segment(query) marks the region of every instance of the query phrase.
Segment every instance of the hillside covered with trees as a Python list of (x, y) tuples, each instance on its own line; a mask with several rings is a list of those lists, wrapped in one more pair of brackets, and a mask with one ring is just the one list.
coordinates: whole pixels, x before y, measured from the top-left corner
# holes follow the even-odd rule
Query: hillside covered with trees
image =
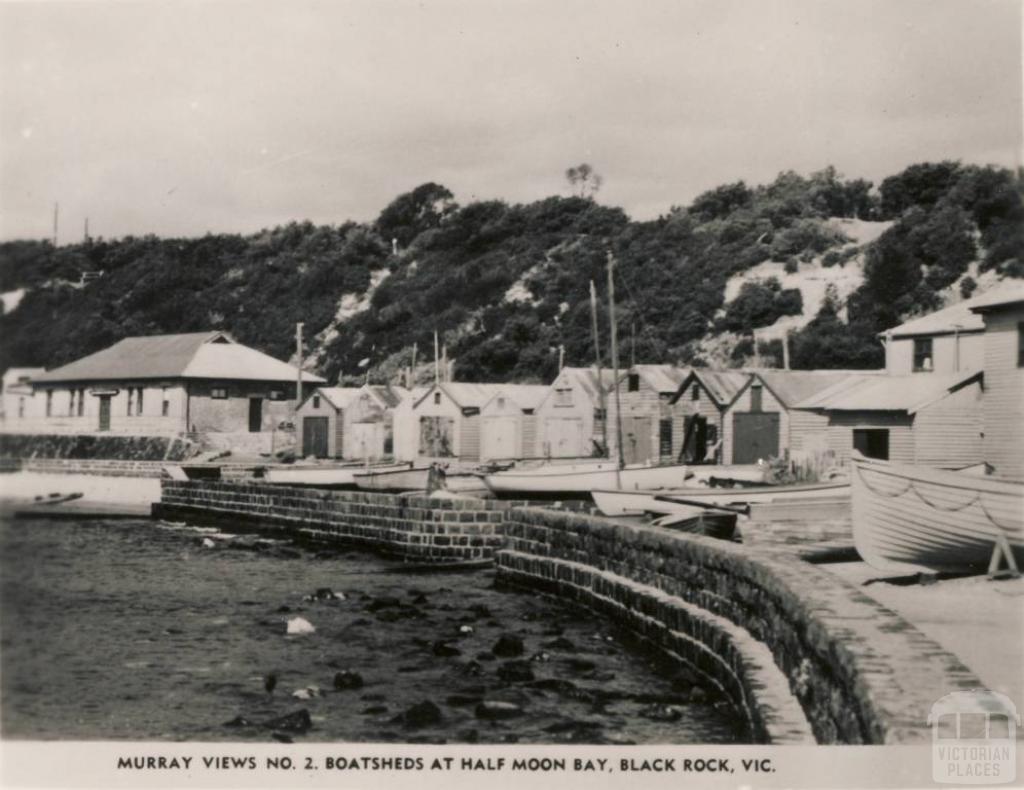
[[(368, 359), (372, 378), (384, 380), (411, 361), (414, 343), (424, 364), (433, 353), (433, 331), (441, 332), (459, 380), (548, 381), (556, 371), (561, 346), (568, 365), (593, 364), (589, 291), (593, 279), (601, 298), (602, 347), (607, 350), (606, 257), (615, 256), (619, 328), (624, 361), (704, 363), (702, 342), (722, 332), (735, 337), (729, 364), (746, 364), (754, 350), (750, 332), (808, 309), (800, 288), (783, 288), (775, 276), (744, 282), (737, 297), (725, 303), (726, 282), (766, 261), (782, 276), (806, 267), (862, 266), (863, 281), (844, 299), (833, 289), (790, 339), (794, 367), (875, 367), (882, 361), (876, 334), (910, 315), (938, 308), (951, 289), (967, 296), (986, 277), (1024, 277), (1024, 209), (1021, 173), (945, 162), (914, 165), (878, 184), (843, 178), (831, 168), (806, 176), (786, 171), (769, 184), (751, 187), (741, 182), (720, 186), (652, 221), (639, 222), (597, 200), (601, 178), (591, 169), (572, 168), (568, 174), (574, 194), (523, 204), (483, 201), (460, 206), (447, 188), (430, 182), (394, 199), (373, 223), (329, 226), (293, 223), (247, 236), (221, 234), (189, 239), (132, 238), (96, 240), (55, 248), (47, 241), (0, 243), (0, 292), (26, 291), (19, 304), (0, 318), (0, 370), (17, 364), (53, 367), (132, 335), (223, 329), (247, 344), (284, 359), (292, 356), (295, 321), (304, 321), (315, 365), (329, 380), (363, 375), (359, 362)], [(862, 245), (845, 236), (835, 217), (888, 223), (875, 240)], [(778, 341), (761, 348), (761, 359), (781, 356)], [(103, 271), (102, 276), (83, 282), (82, 273)]]

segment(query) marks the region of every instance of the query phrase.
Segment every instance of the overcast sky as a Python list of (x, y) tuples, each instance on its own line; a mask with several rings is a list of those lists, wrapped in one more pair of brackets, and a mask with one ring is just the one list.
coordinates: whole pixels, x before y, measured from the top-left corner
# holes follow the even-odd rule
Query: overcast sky
[(93, 235), (200, 235), (208, 231), (250, 232), (301, 218), (323, 223), (373, 219), (394, 196), (426, 181), (440, 181), (463, 203), (483, 197), (524, 202), (567, 191), (564, 169), (586, 160), (605, 177), (598, 199), (641, 219), (653, 217), (713, 186), (735, 180), (763, 183), (785, 168), (807, 173), (833, 163), (844, 174), (878, 180), (914, 162), (947, 159), (1019, 166), (1022, 140), (1020, 0), (586, 0), (359, 2), (30, 2), (0, 3), (0, 238), (48, 237), (54, 201), (61, 203), (61, 241), (78, 240), (87, 215)]

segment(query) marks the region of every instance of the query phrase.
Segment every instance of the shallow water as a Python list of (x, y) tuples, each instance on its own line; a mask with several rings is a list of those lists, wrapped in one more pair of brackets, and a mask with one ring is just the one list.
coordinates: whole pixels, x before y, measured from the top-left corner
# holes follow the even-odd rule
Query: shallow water
[[(352, 552), (320, 553), (287, 544), (148, 521), (55, 521), (37, 519), (0, 522), (0, 724), (5, 738), (59, 739), (270, 740), (275, 729), (261, 724), (304, 707), (312, 716), (312, 729), (291, 737), (321, 741), (604, 743), (728, 743), (743, 738), (735, 714), (724, 706), (687, 702), (645, 658), (626, 649), (600, 620), (544, 597), (495, 590), (493, 571), (411, 574), (374, 555)], [(502, 680), (497, 672), (508, 660), (488, 653), (502, 634), (520, 635), (535, 682)], [(480, 699), (514, 701), (523, 714), (505, 721), (487, 721), (475, 716)], [(419, 728), (395, 719), (411, 706), (427, 699), (439, 707), (442, 720)], [(334, 691), (333, 678), (339, 670), (357, 671), (366, 683), (361, 689)], [(286, 621), (299, 615), (315, 625), (315, 634), (286, 636)], [(303, 600), (320, 587), (345, 593), (342, 601)], [(323, 695), (297, 700), (293, 691), (316, 686)], [(456, 649), (460, 655), (435, 656), (438, 640)], [(271, 695), (264, 688), (264, 678), (274, 672), (279, 680)], [(230, 728), (224, 723), (241, 716), (253, 724)]]

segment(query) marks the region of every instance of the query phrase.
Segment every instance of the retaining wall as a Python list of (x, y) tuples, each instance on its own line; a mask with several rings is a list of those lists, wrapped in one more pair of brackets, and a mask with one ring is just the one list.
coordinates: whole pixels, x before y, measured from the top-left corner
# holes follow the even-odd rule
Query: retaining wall
[(450, 500), (358, 492), (338, 492), (250, 483), (183, 481), (164, 481), (161, 502), (154, 506), (154, 515), (170, 520), (186, 520), (285, 530), (299, 539), (323, 542), (342, 542), (367, 547), (401, 559), (416, 562), (456, 562), (492, 560), (502, 541), (499, 528), (511, 503), (476, 500)]
[(665, 656), (699, 674), (745, 715), (755, 739), (769, 743), (927, 743), (931, 738), (926, 722), (931, 703), (952, 690), (978, 687), (982, 684), (955, 658), (896, 615), (832, 574), (796, 559), (792, 550), (730, 543), (648, 526), (631, 526), (606, 519), (494, 501), (446, 500), (356, 492), (333, 492), (238, 483), (164, 481), (162, 500), (153, 513), (166, 518), (281, 529), (301, 538), (363, 545), (412, 562), (441, 562), (496, 559), (499, 583), (546, 591), (598, 611)]
[(158, 436), (127, 436), (104, 433), (58, 435), (54, 434), (27, 434), (1, 433), (0, 438), (0, 456), (25, 459), (36, 458), (75, 459), (99, 459), (141, 461), (145, 460), (156, 461), (164, 460), (179, 461), (194, 455), (198, 447), (189, 440), (176, 437)]

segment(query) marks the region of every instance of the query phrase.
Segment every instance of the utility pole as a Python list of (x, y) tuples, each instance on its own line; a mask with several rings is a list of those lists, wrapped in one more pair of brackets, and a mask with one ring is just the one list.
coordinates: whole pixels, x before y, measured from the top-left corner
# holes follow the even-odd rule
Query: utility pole
[(564, 344), (559, 344), (559, 358), (558, 371), (560, 372), (564, 368), (564, 364), (565, 350)]
[(440, 385), (440, 370), (439, 347), (439, 339), (437, 329), (434, 332), (434, 350), (435, 372), (435, 386)]
[(631, 321), (631, 367), (636, 366), (635, 351), (635, 321)]
[(600, 351), (598, 328), (597, 303), (596, 289), (593, 280), (590, 280), (590, 290), (592, 321), (592, 331), (595, 353), (595, 360), (598, 385), (600, 408), (603, 415), (602, 426), (602, 440), (606, 457), (610, 457), (610, 452), (608, 444), (608, 413), (605, 390), (603, 384), (603, 364)]
[(414, 341), (412, 352), (412, 357), (409, 381), (407, 385), (411, 391), (415, 385), (416, 373), (416, 365), (418, 348), (418, 344)]
[(90, 238), (89, 233), (89, 219), (87, 216), (84, 221), (84, 242), (88, 243)]
[(790, 353), (789, 346), (790, 336), (789, 332), (785, 332), (782, 339), (783, 361), (783, 367), (786, 371), (790, 369)]
[(52, 243), (55, 248), (58, 243), (59, 210), (59, 203), (55, 202), (54, 206), (53, 221), (53, 232)]
[(621, 476), (618, 472), (624, 465), (622, 435), (621, 406), (618, 385), (618, 358), (617, 335), (615, 312), (614, 281), (613, 271), (614, 267), (614, 259), (610, 249), (607, 254), (608, 289), (611, 351), (613, 375), (613, 385), (615, 389), (616, 423), (617, 455), (617, 487), (621, 489)]
[(302, 378), (303, 356), (303, 328), (304, 324), (301, 322), (296, 323), (296, 340), (297, 362), (297, 378), (296, 401), (295, 408), (297, 412), (302, 402)]

